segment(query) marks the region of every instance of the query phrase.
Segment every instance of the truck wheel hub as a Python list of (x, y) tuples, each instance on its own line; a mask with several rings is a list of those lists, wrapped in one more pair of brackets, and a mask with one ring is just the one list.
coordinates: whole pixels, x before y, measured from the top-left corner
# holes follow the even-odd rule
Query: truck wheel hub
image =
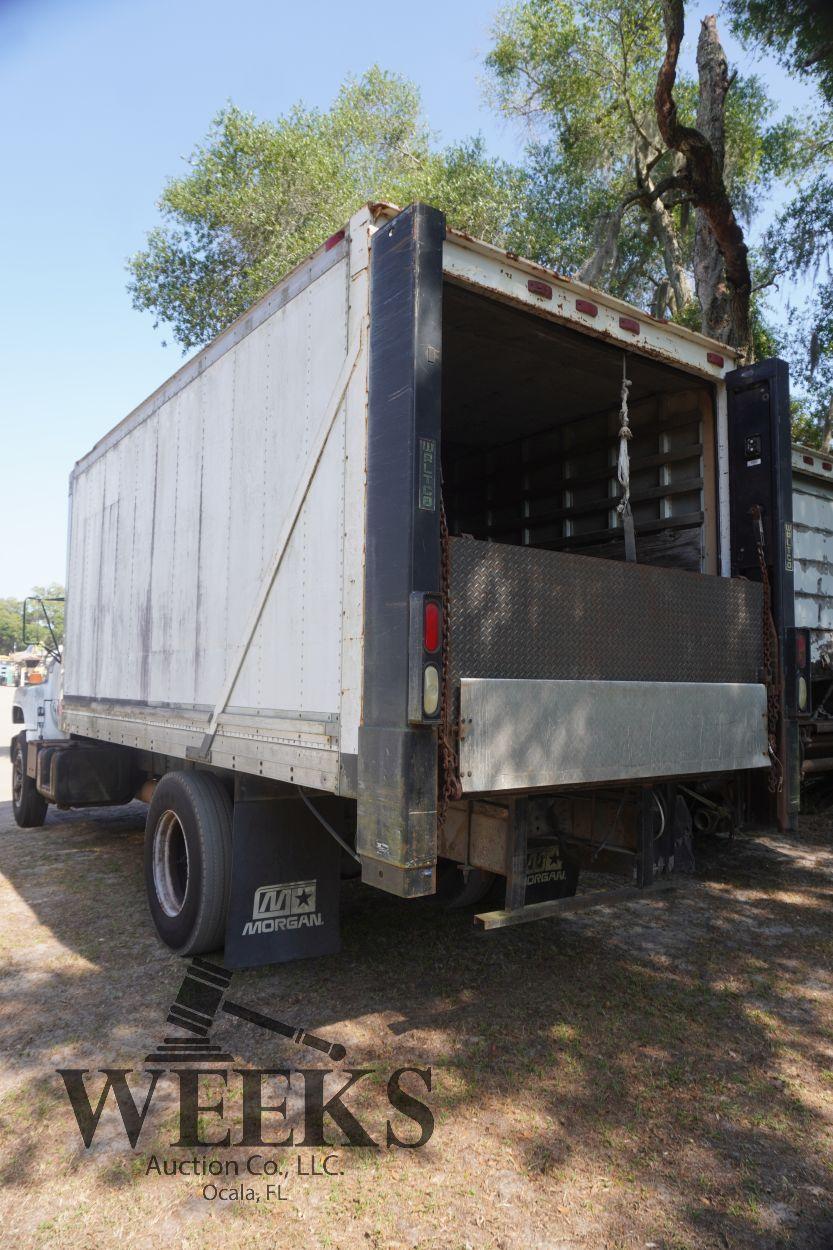
[(182, 909), (187, 891), (189, 864), (187, 845), (182, 825), (176, 813), (169, 809), (162, 813), (157, 823), (154, 833), (153, 860), (153, 877), (156, 894), (160, 905), (167, 916), (176, 917)]

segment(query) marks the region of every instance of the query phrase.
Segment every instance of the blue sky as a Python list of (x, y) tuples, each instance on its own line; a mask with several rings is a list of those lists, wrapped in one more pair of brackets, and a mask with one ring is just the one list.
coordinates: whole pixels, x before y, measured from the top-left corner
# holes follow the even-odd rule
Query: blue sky
[[(496, 4), (471, 0), (362, 9), (357, 4), (239, 0), (234, 5), (208, 0), (0, 0), (0, 166), (4, 173), (0, 215), (0, 442), (4, 451), (0, 493), (0, 595), (24, 595), (32, 584), (64, 579), (67, 479), (72, 465), (97, 439), (179, 366), (183, 358), (175, 346), (164, 348), (150, 317), (133, 311), (126, 289), (125, 261), (157, 219), (155, 201), (164, 180), (182, 169), (182, 159), (204, 134), (214, 113), (229, 99), (263, 117), (276, 116), (297, 100), (326, 107), (347, 73), (361, 74), (373, 62), (408, 76), (420, 86), (429, 122), (444, 143), (481, 131), (493, 153), (516, 158), (522, 137), (483, 105), (482, 65)], [(762, 68), (782, 109), (808, 104), (807, 93), (770, 62)], [(727, 48), (744, 72), (754, 68), (754, 59), (727, 39)], [(697, 18), (708, 6), (688, 5), (689, 46), (696, 37)]]

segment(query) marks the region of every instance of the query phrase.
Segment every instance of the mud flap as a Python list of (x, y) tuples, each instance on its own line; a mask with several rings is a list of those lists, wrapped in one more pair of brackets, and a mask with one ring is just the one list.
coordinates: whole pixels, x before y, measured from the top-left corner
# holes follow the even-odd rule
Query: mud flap
[(558, 838), (534, 837), (528, 840), (526, 855), (526, 874), (523, 904), (527, 905), (575, 895), (578, 883), (579, 871), (577, 862), (566, 854)]
[[(340, 950), (339, 909), (341, 849), (297, 796), (275, 797), (274, 790), (258, 792), (258, 782), (240, 783), (233, 808), (232, 875), (225, 944), (225, 965), (232, 970), (336, 953)], [(323, 795), (314, 801), (324, 817), (337, 828), (343, 800)]]

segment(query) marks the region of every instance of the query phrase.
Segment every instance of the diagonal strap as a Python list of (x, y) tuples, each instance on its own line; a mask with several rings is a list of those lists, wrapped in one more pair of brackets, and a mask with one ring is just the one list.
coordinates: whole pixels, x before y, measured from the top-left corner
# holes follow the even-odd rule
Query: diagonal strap
[(225, 711), (261, 618), (331, 432), (361, 353), (365, 330), (362, 324), (355, 346), (345, 359), (316, 434), (281, 531), (276, 550), (259, 592), (236, 658), (226, 677), (222, 690), (210, 719), (205, 737), (199, 747), (188, 747), (186, 754), (189, 759), (208, 762), (213, 741), (216, 735), (219, 719)]
[(635, 536), (635, 529), (633, 516), (629, 500), (626, 500), (619, 510), (622, 518), (622, 525), (624, 533), (625, 554), (627, 562), (636, 562), (637, 558)]

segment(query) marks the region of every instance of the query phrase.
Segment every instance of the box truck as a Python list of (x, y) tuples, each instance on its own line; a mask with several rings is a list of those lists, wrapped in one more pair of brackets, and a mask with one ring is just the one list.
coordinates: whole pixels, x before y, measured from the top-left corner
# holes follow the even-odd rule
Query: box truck
[[(186, 955), (224, 946), (228, 966), (243, 966), (336, 949), (339, 883), (345, 861), (370, 885), (409, 899), (448, 889), (467, 902), (488, 901), (478, 922), (493, 928), (663, 885), (688, 857), (691, 805), (716, 794), (739, 816), (762, 795), (785, 829), (796, 819), (800, 770), (799, 645), (794, 629), (788, 378), (778, 359), (738, 368), (732, 349), (450, 228), (434, 207), (369, 205), (98, 442), (71, 472), (65, 647), (27, 729), (15, 738), (15, 810), (21, 824), (41, 823), (48, 803), (59, 807), (148, 802), (145, 866), (150, 911), (162, 940)], [(619, 889), (574, 896), (580, 871), (616, 873)]]

